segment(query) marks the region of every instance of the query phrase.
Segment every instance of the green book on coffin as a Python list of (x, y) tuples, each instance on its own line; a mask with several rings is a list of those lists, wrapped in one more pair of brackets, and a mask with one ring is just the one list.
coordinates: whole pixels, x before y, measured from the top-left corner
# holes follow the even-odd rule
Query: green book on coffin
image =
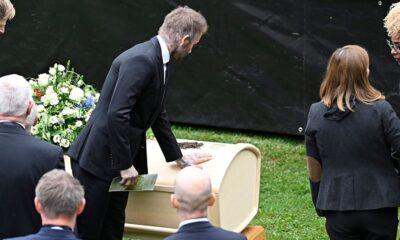
[(158, 174), (143, 174), (135, 178), (135, 183), (129, 186), (121, 185), (120, 183), (122, 179), (121, 177), (117, 177), (112, 180), (109, 190), (109, 192), (133, 191), (139, 191), (137, 192), (144, 191), (153, 191), (154, 189)]

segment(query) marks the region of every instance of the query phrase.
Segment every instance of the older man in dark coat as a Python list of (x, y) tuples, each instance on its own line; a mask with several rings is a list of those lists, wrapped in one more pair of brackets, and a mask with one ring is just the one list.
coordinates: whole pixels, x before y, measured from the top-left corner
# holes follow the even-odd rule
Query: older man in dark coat
[(0, 78), (0, 187), (0, 239), (35, 233), (41, 228), (41, 220), (35, 209), (33, 200), (35, 196), (34, 190), (38, 181), (43, 174), (55, 168), (62, 166), (63, 156), (63, 152), (61, 148), (38, 139), (31, 136), (25, 131), (25, 121), (31, 110), (32, 105), (31, 98), (31, 90), (29, 84), (23, 77), (16, 75), (10, 75)]

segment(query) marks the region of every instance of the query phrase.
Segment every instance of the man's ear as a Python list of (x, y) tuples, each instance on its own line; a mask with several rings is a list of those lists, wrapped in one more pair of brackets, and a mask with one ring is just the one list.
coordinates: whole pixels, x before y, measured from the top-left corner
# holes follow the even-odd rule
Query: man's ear
[(31, 99), (29, 102), (29, 104), (26, 112), (26, 116), (29, 116), (32, 110), (33, 103)]
[(189, 35), (186, 35), (180, 40), (179, 45), (180, 46), (181, 46), (189, 44), (191, 40)]
[(209, 200), (209, 204), (207, 205), (212, 206), (213, 206), (216, 200), (216, 197), (214, 193), (211, 193), (211, 195)]
[(177, 202), (175, 194), (172, 194), (170, 198), (171, 204), (171, 205), (173, 208), (177, 208), (178, 206), (178, 202)]
[(36, 197), (35, 196), (34, 202), (35, 208), (38, 213), (41, 214), (43, 213), (43, 210), (40, 202), (38, 198)]
[(81, 202), (76, 212), (78, 216), (79, 215), (83, 212), (83, 211), (85, 207), (86, 203), (86, 201), (84, 197), (81, 201)]

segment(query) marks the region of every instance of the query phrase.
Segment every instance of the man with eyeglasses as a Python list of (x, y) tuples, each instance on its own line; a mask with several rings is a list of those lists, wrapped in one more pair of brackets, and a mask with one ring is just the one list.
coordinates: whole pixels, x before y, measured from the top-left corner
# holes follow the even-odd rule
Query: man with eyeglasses
[(390, 10), (386, 17), (384, 19), (384, 26), (387, 30), (388, 35), (391, 39), (386, 41), (388, 45), (391, 49), (391, 53), (394, 58), (399, 65), (400, 65), (400, 15), (400, 2), (391, 5)]

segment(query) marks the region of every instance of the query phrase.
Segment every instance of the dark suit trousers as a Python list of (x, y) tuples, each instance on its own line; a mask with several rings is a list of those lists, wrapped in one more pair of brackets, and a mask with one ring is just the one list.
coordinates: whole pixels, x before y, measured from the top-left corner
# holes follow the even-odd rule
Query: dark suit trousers
[(398, 221), (397, 214), (399, 209), (397, 208), (386, 208), (374, 210), (356, 211), (324, 211), (326, 219), (326, 228), (331, 240), (395, 240), (396, 238)]
[(100, 179), (84, 170), (74, 161), (72, 161), (72, 167), (74, 176), (79, 179), (80, 183), (84, 186), (86, 203), (86, 206), (82, 214), (77, 218), (77, 229), (79, 237), (85, 240), (121, 240), (123, 237), (125, 218), (125, 212), (128, 196), (128, 192), (116, 192), (110, 193), (108, 192), (110, 183), (101, 179)]

